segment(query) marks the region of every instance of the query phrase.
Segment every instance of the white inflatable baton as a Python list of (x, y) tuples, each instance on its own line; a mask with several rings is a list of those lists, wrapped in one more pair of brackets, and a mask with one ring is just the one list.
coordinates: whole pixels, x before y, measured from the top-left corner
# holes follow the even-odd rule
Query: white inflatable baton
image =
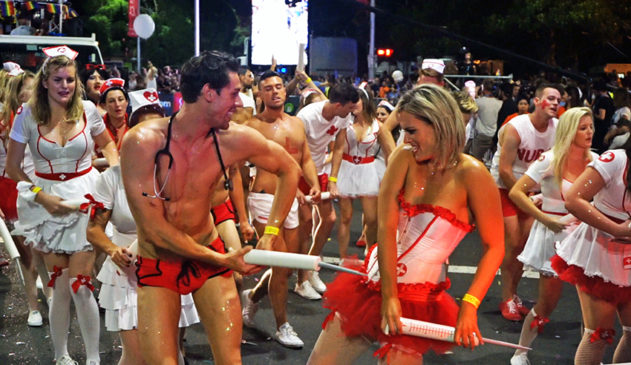
[[(331, 198), (331, 196), (330, 192), (326, 191), (328, 192), (322, 192), (320, 196), (320, 200), (322, 201), (327, 200)], [(305, 200), (307, 203), (311, 203), (312, 199), (312, 196), (308, 195), (305, 196)]]
[(98, 168), (99, 167), (109, 167), (109, 164), (105, 157), (101, 158), (97, 158), (93, 160), (93, 166)]
[(10, 259), (13, 260), (20, 258), (20, 254), (16, 247), (14, 242), (8, 229), (3, 219), (0, 219), (0, 234), (1, 236)]
[[(447, 326), (429, 322), (417, 320), (401, 317), (402, 329), (403, 334), (413, 336), (420, 337), (449, 342), (454, 342), (455, 327)], [(531, 351), (531, 348), (503, 341), (485, 338), (483, 337), (483, 341), (487, 343), (511, 348)], [(389, 330), (387, 326), (383, 333), (388, 334)], [(476, 337), (476, 346), (478, 342)]]
[(319, 263), (322, 257), (318, 256), (272, 251), (254, 249), (243, 256), (246, 263), (251, 264), (265, 266), (271, 266), (309, 270), (319, 270)]
[(312, 270), (319, 271), (320, 267), (362, 276), (366, 276), (366, 274), (358, 271), (335, 265), (324, 262), (322, 262), (320, 256), (282, 252), (255, 249), (244, 255), (244, 261), (249, 264), (265, 266), (270, 266), (290, 268), (295, 269)]

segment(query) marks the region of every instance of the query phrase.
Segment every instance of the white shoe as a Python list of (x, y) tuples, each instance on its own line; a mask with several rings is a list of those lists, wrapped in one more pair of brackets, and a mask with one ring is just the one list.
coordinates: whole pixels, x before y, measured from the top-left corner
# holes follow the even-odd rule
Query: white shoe
[(67, 354), (56, 360), (56, 365), (78, 365), (78, 363), (74, 360)]
[(530, 362), (527, 356), (527, 352), (523, 352), (518, 355), (513, 355), (510, 360), (510, 364), (513, 365), (530, 365)]
[(302, 297), (306, 299), (313, 300), (317, 300), (321, 299), (321, 295), (313, 288), (308, 280), (306, 280), (300, 284), (296, 283), (294, 290), (295, 293)]
[(291, 348), (301, 348), (304, 346), (304, 342), (300, 339), (295, 331), (294, 331), (292, 326), (286, 321), (275, 333), (275, 339), (281, 344), (286, 347)]
[(315, 272), (312, 272), (308, 280), (311, 285), (317, 292), (321, 294), (325, 292), (327, 287), (326, 286), (319, 277), (319, 273)]
[(249, 297), (249, 294), (253, 291), (251, 289), (241, 291), (241, 300), (243, 308), (242, 310), (243, 324), (247, 327), (254, 328), (255, 326), (254, 317), (258, 309), (258, 304), (252, 301)]
[(43, 320), (41, 314), (38, 310), (34, 310), (29, 313), (29, 315), (27, 321), (28, 326), (35, 327), (41, 327), (43, 324)]

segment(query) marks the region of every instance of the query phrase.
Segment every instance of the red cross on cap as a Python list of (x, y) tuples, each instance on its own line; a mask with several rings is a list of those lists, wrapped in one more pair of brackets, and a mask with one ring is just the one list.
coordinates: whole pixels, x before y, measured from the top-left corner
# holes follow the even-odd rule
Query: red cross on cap
[(101, 87), (99, 91), (102, 96), (109, 88), (115, 87), (124, 88), (125, 82), (123, 79), (117, 78), (112, 78), (107, 80), (106, 80)]
[(47, 55), (46, 56), (50, 57), (54, 57), (63, 55), (73, 60), (77, 57), (78, 53), (78, 52), (65, 45), (60, 45), (62, 46), (55, 46), (49, 47), (42, 49), (42, 52)]

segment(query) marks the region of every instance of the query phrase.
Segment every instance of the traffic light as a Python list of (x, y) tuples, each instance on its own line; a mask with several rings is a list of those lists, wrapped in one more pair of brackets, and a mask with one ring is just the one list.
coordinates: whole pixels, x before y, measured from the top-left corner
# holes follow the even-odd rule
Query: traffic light
[(393, 53), (393, 50), (391, 49), (385, 49), (379, 48), (381, 49), (377, 49), (377, 55), (381, 57), (391, 57)]

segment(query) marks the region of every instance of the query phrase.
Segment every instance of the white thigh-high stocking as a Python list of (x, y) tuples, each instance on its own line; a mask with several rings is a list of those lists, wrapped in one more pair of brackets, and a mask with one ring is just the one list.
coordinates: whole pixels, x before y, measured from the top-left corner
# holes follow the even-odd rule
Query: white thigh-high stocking
[(622, 326), (623, 332), (622, 336), (620, 339), (615, 351), (613, 358), (613, 363), (618, 363), (631, 362), (631, 327), (627, 326)]
[(62, 269), (56, 266), (50, 274), (51, 279), (47, 285), (52, 288), (52, 299), (49, 310), (49, 318), (51, 337), (55, 354), (55, 359), (59, 359), (64, 355), (68, 354), (67, 346), (70, 317), (70, 303), (71, 299), (70, 290), (68, 286), (68, 269)]
[(99, 340), (100, 322), (98, 308), (96, 301), (92, 293), (93, 287), (90, 280), (90, 276), (77, 275), (79, 276), (70, 279), (69, 284), (70, 292), (72, 296), (75, 306), (83, 340), (85, 344), (86, 354), (86, 364), (91, 365), (97, 365), (100, 363), (99, 352)]

